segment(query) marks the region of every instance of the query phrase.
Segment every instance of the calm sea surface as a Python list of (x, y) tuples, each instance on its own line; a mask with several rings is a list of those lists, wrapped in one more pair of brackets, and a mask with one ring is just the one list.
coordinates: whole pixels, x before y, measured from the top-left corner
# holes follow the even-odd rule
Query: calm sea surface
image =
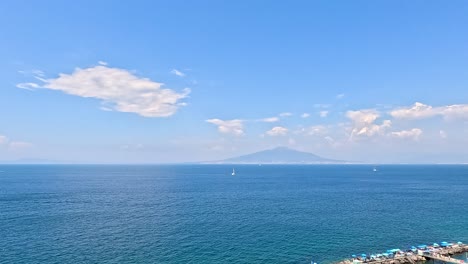
[(353, 254), (381, 252), (389, 248), (404, 248), (422, 243), (439, 242), (443, 240), (468, 242), (468, 166), (383, 166), (378, 166), (378, 172), (372, 172), (372, 166), (356, 165), (281, 166), (277, 165), (249, 166), (235, 166), (237, 176), (230, 176), (232, 166), (218, 165), (140, 166), (98, 166), (0, 165), (0, 263), (308, 263), (312, 260), (321, 263), (331, 262)]

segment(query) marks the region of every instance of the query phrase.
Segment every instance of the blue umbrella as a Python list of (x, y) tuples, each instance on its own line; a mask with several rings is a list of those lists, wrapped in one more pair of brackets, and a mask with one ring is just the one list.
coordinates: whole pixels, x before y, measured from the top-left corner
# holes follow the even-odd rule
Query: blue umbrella
[(368, 256), (365, 254), (361, 254), (361, 257), (366, 258)]
[(352, 256), (352, 258), (356, 258), (357, 257), (354, 253)]

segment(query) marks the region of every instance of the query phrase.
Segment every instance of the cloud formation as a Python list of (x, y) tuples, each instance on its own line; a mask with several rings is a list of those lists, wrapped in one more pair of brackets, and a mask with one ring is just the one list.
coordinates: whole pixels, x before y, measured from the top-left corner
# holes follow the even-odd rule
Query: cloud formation
[(404, 119), (421, 119), (428, 118), (436, 116), (441, 116), (446, 119), (468, 118), (468, 104), (461, 104), (451, 105), (445, 106), (435, 107), (418, 102), (416, 102), (413, 106), (409, 107), (404, 107), (396, 109), (390, 112), (390, 115), (395, 118)]
[(100, 65), (83, 69), (77, 67), (72, 74), (60, 74), (58, 78), (52, 79), (46, 79), (36, 76), (43, 84), (31, 83), (21, 83), (17, 85), (18, 88), (29, 89), (36, 89), (41, 88), (61, 91), (65, 93), (86, 98), (95, 98), (101, 100), (106, 109), (123, 112), (135, 113), (145, 117), (167, 117), (173, 115), (179, 108), (186, 104), (179, 101), (189, 96), (190, 89), (186, 88), (180, 93), (170, 89), (162, 89), (163, 84), (155, 82), (147, 78), (138, 77), (125, 69), (111, 68), (104, 65)]
[(415, 140), (418, 140), (420, 135), (422, 134), (422, 130), (418, 128), (414, 128), (410, 130), (404, 130), (396, 132), (391, 132), (391, 136), (398, 138), (403, 138), (403, 139), (407, 138)]
[(274, 127), (270, 130), (266, 132), (267, 135), (272, 136), (283, 136), (287, 134), (288, 133), (288, 129), (284, 127), (279, 126), (275, 126), (277, 127)]
[(277, 122), (280, 120), (278, 117), (277, 117), (270, 117), (268, 118), (264, 118), (259, 121), (270, 123)]
[(307, 118), (311, 115), (308, 113), (304, 113), (300, 116), (303, 118)]
[(328, 130), (325, 126), (321, 125), (317, 125), (302, 129), (302, 132), (307, 135), (314, 136), (318, 136), (318, 135), (322, 136), (327, 134)]
[(231, 134), (237, 136), (239, 136), (244, 135), (243, 126), (243, 120), (237, 119), (229, 120), (213, 119), (209, 119), (205, 121), (212, 124), (218, 126), (218, 130), (220, 133)]
[(39, 85), (35, 83), (30, 82), (26, 83), (20, 83), (16, 85), (16, 87), (21, 89), (30, 90), (32, 91), (34, 89), (41, 88), (40, 85)]
[(185, 77), (185, 73), (182, 72), (176, 69), (174, 69), (169, 72), (177, 76), (181, 77)]
[(328, 116), (329, 112), (330, 111), (327, 111), (323, 110), (325, 111), (320, 111), (319, 114), (320, 117), (324, 118)]
[(282, 112), (284, 113), (280, 113), (279, 116), (281, 117), (285, 117), (292, 116), (292, 113), (288, 112)]
[(328, 129), (326, 126), (322, 125), (314, 125), (312, 126), (300, 128), (299, 130), (294, 131), (294, 134), (297, 134), (309, 136), (323, 136), (327, 134), (328, 134)]
[(391, 120), (385, 120), (379, 125), (374, 123), (380, 115), (376, 110), (372, 109), (364, 109), (366, 110), (351, 111), (347, 111), (346, 116), (352, 121), (353, 125), (351, 132), (350, 139), (352, 139), (356, 136), (364, 136), (371, 137), (375, 135), (380, 135), (384, 134), (387, 129), (391, 127)]

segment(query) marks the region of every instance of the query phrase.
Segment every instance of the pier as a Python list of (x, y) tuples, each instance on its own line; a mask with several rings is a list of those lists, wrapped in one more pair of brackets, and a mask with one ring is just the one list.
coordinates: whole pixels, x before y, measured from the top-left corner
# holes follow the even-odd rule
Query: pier
[[(441, 242), (440, 245), (436, 243), (429, 246), (425, 245), (413, 246), (406, 250), (394, 249), (390, 249), (385, 252), (380, 254), (366, 254), (352, 255), (351, 258), (343, 260), (335, 264), (361, 264), (365, 263), (374, 264), (411, 264), (422, 263), (430, 260), (453, 264), (468, 264), (468, 245), (459, 242), (455, 243)], [(464, 259), (458, 259), (451, 257), (454, 255), (461, 255), (465, 254)]]

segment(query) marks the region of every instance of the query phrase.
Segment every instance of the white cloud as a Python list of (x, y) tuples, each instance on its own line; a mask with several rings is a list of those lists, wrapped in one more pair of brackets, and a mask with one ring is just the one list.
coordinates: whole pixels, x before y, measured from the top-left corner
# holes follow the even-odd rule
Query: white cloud
[(169, 72), (180, 77), (185, 77), (185, 73), (182, 72), (176, 69), (174, 69)]
[(339, 94), (335, 97), (338, 99), (341, 99), (345, 97), (345, 94), (343, 93)]
[(293, 138), (289, 138), (288, 140), (288, 144), (291, 145), (295, 145), (296, 143), (296, 142)]
[(209, 119), (205, 121), (207, 122), (218, 126), (218, 130), (220, 133), (231, 134), (238, 136), (244, 135), (243, 126), (243, 120), (238, 119), (230, 120), (210, 119)]
[(447, 134), (444, 130), (440, 130), (439, 133), (440, 137), (444, 139), (447, 138)]
[(459, 119), (457, 118), (464, 119), (468, 119), (468, 104), (463, 104), (465, 105), (453, 105), (442, 107), (443, 108), (442, 115), (447, 119)]
[(394, 110), (390, 112), (390, 115), (395, 118), (400, 118), (415, 119), (431, 117), (435, 115), (436, 113), (432, 107), (432, 106), (427, 105), (417, 102), (411, 107), (401, 108)]
[(19, 73), (26, 76), (40, 77), (44, 77), (45, 75), (43, 71), (35, 69), (31, 70), (21, 70), (17, 72)]
[(468, 104), (463, 104), (434, 107), (418, 102), (416, 102), (413, 106), (409, 107), (404, 107), (396, 109), (390, 112), (390, 115), (395, 118), (404, 119), (419, 119), (428, 118), (436, 116), (441, 116), (446, 119), (468, 118)]
[(324, 118), (328, 116), (329, 112), (330, 111), (320, 111), (319, 113), (320, 117)]
[(375, 135), (379, 135), (384, 134), (387, 129), (391, 127), (391, 120), (384, 120), (380, 126), (374, 123), (380, 115), (376, 110), (372, 109), (367, 109), (365, 110), (351, 111), (347, 111), (346, 116), (352, 121), (353, 125), (351, 132), (350, 139), (356, 136), (364, 136), (371, 137)]
[(280, 120), (278, 117), (277, 117), (270, 117), (268, 118), (264, 118), (259, 121), (270, 123), (277, 122)]
[(329, 104), (314, 104), (314, 107), (317, 108), (328, 108), (332, 106)]
[(346, 116), (350, 119), (356, 124), (360, 126), (368, 125), (373, 123), (379, 116), (378, 112), (372, 109), (364, 109), (366, 110), (348, 111), (347, 110)]
[(287, 134), (288, 133), (288, 129), (284, 127), (283, 127), (278, 126), (274, 127), (270, 130), (265, 133), (269, 135), (272, 136), (283, 136)]
[(335, 140), (331, 137), (330, 136), (326, 136), (325, 138), (324, 136), (324, 140), (328, 142), (328, 143), (332, 145), (335, 144)]
[(391, 127), (391, 123), (392, 124), (390, 120), (384, 120), (381, 125), (373, 124), (362, 128), (358, 131), (356, 135), (365, 135), (370, 137), (376, 135), (380, 135), (384, 134), (385, 130)]
[(31, 71), (34, 76), (43, 77), (45, 76), (43, 71), (39, 70), (35, 69), (37, 70), (33, 70)]
[(282, 112), (284, 113), (280, 113), (279, 116), (281, 117), (285, 117), (292, 116), (292, 113), (288, 112)]
[(323, 135), (327, 134), (328, 130), (325, 126), (321, 125), (314, 125), (316, 126), (311, 126), (306, 128), (302, 128), (300, 132), (298, 132), (307, 135), (314, 136)]
[(29, 82), (27, 83), (20, 83), (16, 85), (17, 88), (29, 90), (33, 90), (39, 88), (41, 88), (38, 84)]
[(98, 64), (105, 66), (109, 65), (108, 64), (107, 62), (103, 61), (98, 61)]
[(93, 98), (100, 99), (106, 108), (121, 112), (126, 112), (135, 113), (145, 117), (165, 117), (173, 115), (183, 103), (178, 102), (182, 99), (186, 98), (191, 90), (187, 88), (180, 93), (170, 89), (162, 89), (163, 84), (155, 82), (147, 78), (141, 78), (124, 69), (111, 68), (101, 65), (98, 66), (82, 69), (78, 68), (71, 74), (60, 74), (58, 78), (50, 79), (37, 78), (43, 82), (43, 84), (20, 83), (16, 87), (23, 88), (27, 87), (31, 89), (41, 88), (61, 91), (69, 94), (87, 98)]
[(418, 140), (420, 135), (422, 134), (422, 130), (418, 128), (414, 128), (410, 130), (404, 130), (396, 132), (392, 132), (391, 135), (394, 137), (399, 138), (403, 138), (403, 139), (407, 138), (415, 140)]
[(304, 113), (300, 116), (303, 118), (307, 118), (311, 115), (308, 113)]

